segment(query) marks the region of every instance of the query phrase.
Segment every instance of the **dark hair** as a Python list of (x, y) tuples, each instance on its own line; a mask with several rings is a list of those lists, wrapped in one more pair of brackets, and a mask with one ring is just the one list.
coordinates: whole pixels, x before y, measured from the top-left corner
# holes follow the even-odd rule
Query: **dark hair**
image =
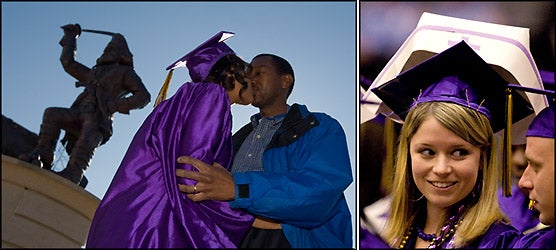
[(273, 54), (264, 53), (256, 55), (253, 59), (254, 59), (265, 56), (267, 56), (271, 57), (279, 73), (279, 74), (283, 75), (290, 74), (292, 77), (292, 83), (289, 89), (287, 96), (288, 98), (291, 93), (293, 89), (295, 80), (294, 72), (292, 67), (288, 61), (281, 57)]
[(229, 54), (219, 59), (213, 66), (208, 76), (206, 77), (205, 82), (211, 82), (216, 83), (224, 87), (228, 91), (234, 89), (234, 81), (236, 80), (243, 86), (240, 90), (239, 95), (241, 96), (244, 90), (248, 88), (248, 83), (246, 80), (250, 65), (234, 54)]

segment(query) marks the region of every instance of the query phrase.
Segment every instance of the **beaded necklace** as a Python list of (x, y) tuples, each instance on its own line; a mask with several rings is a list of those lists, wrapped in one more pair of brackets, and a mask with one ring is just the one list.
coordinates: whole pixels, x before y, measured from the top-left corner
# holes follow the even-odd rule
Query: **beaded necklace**
[(462, 216), (465, 206), (461, 205), (458, 209), (457, 213), (449, 218), (448, 222), (442, 228), (439, 235), (433, 234), (428, 234), (424, 233), (420, 227), (416, 226), (417, 227), (411, 226), (406, 234), (403, 238), (398, 248), (402, 250), (405, 246), (413, 231), (417, 231), (418, 237), (428, 242), (431, 242), (428, 248), (431, 249), (442, 248), (443, 244), (454, 235), (457, 228), (462, 221)]
[(425, 241), (429, 242), (436, 238), (436, 234), (428, 234), (424, 233), (423, 229), (421, 227), (417, 226), (416, 228), (418, 235), (418, 237)]

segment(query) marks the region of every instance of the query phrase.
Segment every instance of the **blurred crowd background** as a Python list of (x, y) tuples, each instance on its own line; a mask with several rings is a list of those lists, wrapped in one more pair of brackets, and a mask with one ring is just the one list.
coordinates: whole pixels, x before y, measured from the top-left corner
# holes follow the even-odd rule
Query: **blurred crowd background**
[(555, 62), (554, 51), (554, 19), (554, 1), (524, 2), (510, 2), (450, 1), (442, 2), (438, 1), (422, 2), (388, 2), (360, 1), (360, 75), (372, 81), (386, 64), (391, 57), (415, 28), (423, 12), (427, 12), (454, 17), (506, 25), (530, 28), (530, 49), (539, 70), (554, 71)]

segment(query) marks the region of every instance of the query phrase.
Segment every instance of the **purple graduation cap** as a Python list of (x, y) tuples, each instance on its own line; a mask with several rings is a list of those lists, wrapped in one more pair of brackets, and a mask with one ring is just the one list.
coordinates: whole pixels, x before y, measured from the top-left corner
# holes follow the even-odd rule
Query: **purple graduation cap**
[(221, 58), (227, 55), (236, 53), (223, 42), (234, 35), (234, 33), (225, 31), (220, 31), (215, 35), (167, 67), (166, 70), (170, 70), (154, 104), (155, 107), (166, 98), (166, 95), (172, 75), (174, 69), (181, 67), (187, 67), (192, 81), (195, 82), (200, 82), (205, 80), (215, 63)]
[[(436, 101), (442, 101), (454, 103), (477, 110), (488, 117), (494, 132), (502, 130), (506, 127), (505, 117), (506, 111), (505, 105), (506, 101), (505, 93), (509, 84), (463, 40), (457, 44), (400, 74), (395, 78), (372, 90), (391, 110), (404, 120), (411, 107), (418, 103)], [(516, 122), (533, 113), (532, 105), (524, 98), (525, 94), (517, 94), (514, 99), (513, 121)]]
[(166, 70), (171, 70), (180, 67), (186, 66), (193, 82), (199, 82), (204, 80), (208, 75), (213, 65), (221, 58), (226, 55), (236, 53), (223, 42), (235, 34), (231, 32), (221, 31), (176, 61), (167, 67)]
[(550, 101), (549, 106), (540, 111), (535, 117), (530, 124), (528, 128), (526, 133), (526, 137), (535, 137), (550, 138), (554, 139), (554, 114), (555, 110), (554, 107), (555, 93), (553, 90), (532, 88), (513, 84), (509, 84), (510, 89), (517, 89), (522, 90), (528, 92), (546, 95)]
[(554, 105), (550, 105), (541, 111), (534, 119), (528, 129), (526, 135), (528, 137), (535, 137), (550, 138), (554, 139)]

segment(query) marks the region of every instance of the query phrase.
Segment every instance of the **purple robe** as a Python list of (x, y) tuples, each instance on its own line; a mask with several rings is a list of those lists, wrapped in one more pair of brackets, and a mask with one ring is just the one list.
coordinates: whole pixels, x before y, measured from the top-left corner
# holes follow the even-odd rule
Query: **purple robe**
[(506, 198), (503, 194), (502, 189), (498, 189), (498, 196), (499, 204), (501, 209), (507, 216), (510, 220), (511, 224), (517, 229), (522, 232), (534, 227), (539, 223), (539, 219), (537, 215), (532, 211), (528, 209), (528, 204), (529, 200), (526, 194), (523, 193), (519, 188), (517, 184), (513, 184), (512, 189), (512, 196)]
[[(514, 227), (500, 223), (493, 223), (485, 234), (478, 239), (461, 248), (470, 249), (504, 249), (509, 248), (515, 244), (519, 238), (519, 232)], [(391, 248), (381, 237), (366, 230), (365, 228), (361, 227), (360, 230), (360, 249), (380, 248), (384, 249), (387, 248)], [(404, 249), (414, 248), (416, 242), (417, 234), (413, 232), (407, 241)], [(444, 243), (441, 248), (454, 248), (450, 245), (451, 241)]]
[(521, 236), (517, 243), (511, 248), (536, 248), (555, 249), (555, 238), (554, 240), (555, 232), (554, 227), (546, 227), (548, 228), (541, 229)]
[[(178, 190), (176, 168), (198, 171), (190, 165), (177, 163), (177, 157), (184, 155), (191, 156), (208, 163), (218, 162), (229, 170), (231, 166), (232, 153), (230, 100), (224, 88), (214, 83), (184, 83), (171, 98), (159, 104), (147, 118), (136, 133), (114, 177), (93, 218), (86, 246), (92, 248), (98, 247), (131, 248), (236, 248), (244, 237), (253, 222), (253, 217), (243, 211), (230, 208), (229, 202), (211, 201), (193, 202)], [(179, 178), (181, 183), (192, 185), (196, 181)]]
[(505, 249), (509, 248), (514, 245), (519, 238), (520, 232), (512, 226), (499, 222), (491, 225), (487, 231), (483, 236), (471, 243), (463, 248), (470, 249)]
[(384, 249), (391, 248), (380, 236), (374, 233), (369, 232), (367, 229), (362, 226), (360, 226), (360, 236), (359, 234), (360, 241), (359, 239), (360, 244), (359, 248), (362, 249)]

